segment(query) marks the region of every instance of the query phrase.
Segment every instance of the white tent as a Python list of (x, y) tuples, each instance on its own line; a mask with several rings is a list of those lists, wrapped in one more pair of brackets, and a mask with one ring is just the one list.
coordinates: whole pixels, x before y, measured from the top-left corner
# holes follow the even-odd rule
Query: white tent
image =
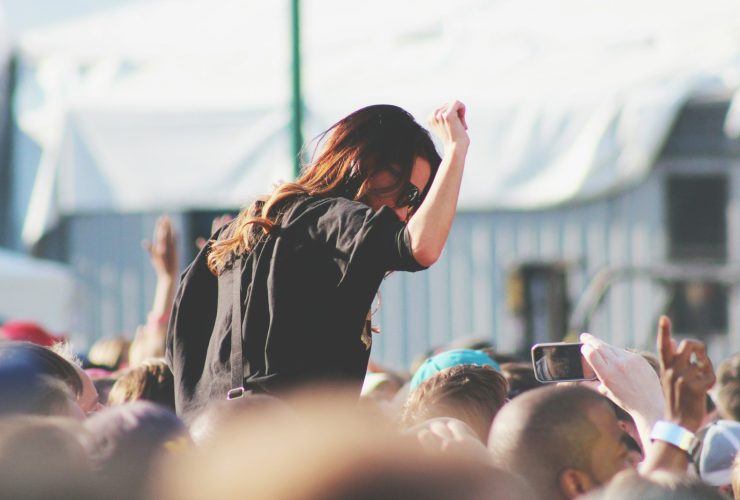
[(0, 250), (0, 318), (7, 320), (31, 320), (56, 333), (67, 333), (72, 329), (74, 322), (74, 308), (78, 295), (77, 283), (71, 272), (64, 266), (54, 262), (37, 259), (5, 250)]
[[(682, 104), (694, 94), (733, 91), (740, 80), (740, 3), (728, 0), (608, 0), (500, 0), (343, 2), (338, 0), (303, 0), (302, 5), (306, 137), (312, 136), (345, 114), (368, 103), (389, 102), (406, 107), (420, 119), (443, 99), (458, 98), (467, 103), (472, 142), (460, 204), (465, 209), (532, 209), (599, 196), (637, 183), (648, 173)], [(19, 126), (42, 146), (43, 154), (24, 231), (25, 240), (32, 243), (59, 213), (237, 207), (291, 174), (289, 122), (289, 3), (236, 0), (154, 0), (138, 2), (26, 34), (19, 43), (23, 68), (17, 103)]]

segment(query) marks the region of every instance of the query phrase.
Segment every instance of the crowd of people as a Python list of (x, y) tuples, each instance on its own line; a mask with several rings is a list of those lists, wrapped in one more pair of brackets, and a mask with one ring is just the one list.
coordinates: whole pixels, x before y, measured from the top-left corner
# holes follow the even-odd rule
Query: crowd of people
[(670, 319), (659, 318), (655, 354), (616, 347), (591, 334), (582, 334), (580, 352), (597, 379), (546, 384), (538, 380), (530, 360), (520, 354), (500, 353), (486, 340), (436, 347), (403, 372), (368, 362), (373, 326), (368, 310), (382, 278), (390, 271), (420, 271), (438, 259), (452, 222), (467, 143), (464, 106), (454, 101), (436, 110), (431, 121), (446, 150), (440, 158), (425, 131), (398, 107), (365, 107), (330, 128), (323, 151), (305, 175), (252, 206), (234, 220), (219, 219), (212, 240), (200, 241), (201, 253), (180, 278), (176, 235), (169, 218), (161, 218), (147, 247), (158, 282), (148, 320), (132, 336), (100, 340), (83, 356), (68, 342), (29, 322), (10, 321), (0, 326), (0, 499), (158, 499), (357, 500), (407, 498), (430, 499), (704, 499), (740, 497), (740, 354), (723, 361), (716, 371), (700, 341), (672, 339)]
[[(301, 499), (469, 498), (473, 499), (586, 498), (733, 498), (733, 483), (740, 499), (740, 461), (734, 462), (740, 447), (740, 354), (721, 363), (715, 374), (700, 342), (674, 343), (670, 337), (670, 322), (661, 319), (658, 355), (618, 348), (585, 333), (581, 338), (583, 356), (598, 375), (598, 381), (544, 384), (536, 379), (532, 362), (515, 355), (497, 353), (485, 339), (439, 347), (416, 361), (408, 371), (388, 370), (371, 362), (358, 400), (351, 386), (314, 384), (278, 397), (253, 392), (237, 399), (216, 401), (186, 421), (176, 415), (173, 375), (164, 359), (166, 329), (177, 270), (176, 239), (168, 218), (158, 220), (150, 255), (159, 280), (152, 311), (131, 342), (122, 337), (97, 341), (84, 357), (75, 353), (69, 343), (28, 322), (9, 321), (0, 328), (0, 499), (204, 499), (208, 498)], [(687, 451), (650, 437), (655, 423), (664, 420), (678, 424), (696, 434), (697, 444)]]

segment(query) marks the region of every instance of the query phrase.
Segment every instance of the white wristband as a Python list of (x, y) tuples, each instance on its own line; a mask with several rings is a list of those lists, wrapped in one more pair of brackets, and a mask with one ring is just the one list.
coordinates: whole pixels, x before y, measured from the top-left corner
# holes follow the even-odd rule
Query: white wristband
[(650, 436), (651, 440), (658, 440), (666, 442), (690, 454), (694, 449), (698, 443), (694, 433), (675, 423), (666, 421), (658, 421), (654, 425)]

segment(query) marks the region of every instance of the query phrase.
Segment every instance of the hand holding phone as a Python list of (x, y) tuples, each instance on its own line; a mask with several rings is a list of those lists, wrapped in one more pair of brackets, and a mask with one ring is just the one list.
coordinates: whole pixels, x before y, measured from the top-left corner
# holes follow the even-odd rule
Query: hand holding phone
[(531, 348), (533, 366), (536, 378), (541, 382), (547, 383), (569, 381), (596, 380), (596, 375), (590, 364), (584, 359), (581, 353), (581, 343), (546, 343), (536, 344)]

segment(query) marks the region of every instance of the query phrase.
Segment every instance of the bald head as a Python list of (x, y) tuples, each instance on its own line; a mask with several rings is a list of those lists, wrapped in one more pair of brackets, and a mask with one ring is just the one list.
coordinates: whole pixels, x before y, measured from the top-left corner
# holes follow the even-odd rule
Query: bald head
[[(489, 446), (497, 466), (528, 478), (541, 497), (554, 498), (567, 498), (571, 495), (563, 491), (561, 478), (565, 470), (576, 470), (591, 483), (598, 484), (623, 468), (621, 434), (613, 411), (609, 406), (606, 399), (591, 389), (575, 386), (548, 386), (526, 392), (505, 405), (494, 420), (489, 439)], [(595, 463), (594, 456), (603, 451), (614, 458), (601, 471), (601, 464)]]

